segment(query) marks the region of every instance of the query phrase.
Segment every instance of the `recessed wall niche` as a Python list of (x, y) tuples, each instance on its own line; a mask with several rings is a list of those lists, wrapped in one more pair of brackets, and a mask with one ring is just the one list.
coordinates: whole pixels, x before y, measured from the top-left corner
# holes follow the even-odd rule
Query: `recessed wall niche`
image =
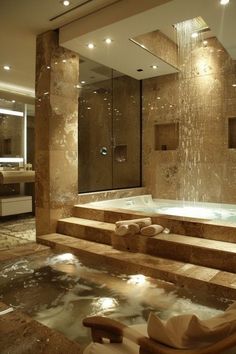
[(165, 124), (155, 124), (154, 129), (154, 138), (155, 150), (159, 151), (170, 150), (175, 150), (178, 148), (179, 140), (179, 123), (167, 123)]
[(232, 149), (236, 149), (236, 117), (230, 117), (228, 120), (228, 148)]

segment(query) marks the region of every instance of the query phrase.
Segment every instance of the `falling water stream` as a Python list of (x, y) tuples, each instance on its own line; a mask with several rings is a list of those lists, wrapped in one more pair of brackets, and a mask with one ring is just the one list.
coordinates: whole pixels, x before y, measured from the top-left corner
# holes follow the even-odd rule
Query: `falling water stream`
[(202, 183), (200, 166), (202, 150), (201, 151), (202, 136), (204, 129), (204, 121), (199, 122), (198, 105), (194, 104), (192, 93), (194, 89), (191, 78), (194, 73), (193, 60), (194, 51), (199, 48), (202, 44), (203, 39), (202, 34), (198, 34), (194, 39), (191, 34), (195, 33), (198, 23), (197, 19), (193, 19), (176, 24), (179, 62), (179, 66), (180, 70), (179, 75), (179, 118), (181, 121), (179, 132), (179, 136), (180, 174), (182, 178), (182, 187), (180, 191), (180, 200), (186, 200), (197, 201), (201, 200), (200, 192)]

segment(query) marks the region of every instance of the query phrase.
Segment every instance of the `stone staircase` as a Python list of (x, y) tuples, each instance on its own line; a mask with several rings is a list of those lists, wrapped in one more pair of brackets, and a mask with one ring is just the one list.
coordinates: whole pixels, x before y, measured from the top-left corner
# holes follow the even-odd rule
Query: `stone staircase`
[(58, 233), (38, 237), (39, 242), (52, 247), (60, 251), (69, 251), (83, 258), (83, 262), (94, 266), (115, 268), (124, 273), (141, 273), (175, 283), (181, 286), (193, 289), (200, 289), (206, 292), (210, 292), (216, 295), (236, 300), (236, 242), (236, 226), (219, 224), (204, 220), (188, 219), (183, 220), (182, 218), (152, 215), (152, 223), (158, 223), (170, 229), (171, 233), (167, 234), (163, 233), (151, 238), (139, 235), (135, 235), (131, 237), (119, 237), (114, 235), (114, 222), (118, 220), (133, 219), (147, 215), (143, 213), (135, 213), (131, 211), (113, 210), (103, 210), (82, 205), (74, 207), (73, 217), (63, 219), (58, 221)]

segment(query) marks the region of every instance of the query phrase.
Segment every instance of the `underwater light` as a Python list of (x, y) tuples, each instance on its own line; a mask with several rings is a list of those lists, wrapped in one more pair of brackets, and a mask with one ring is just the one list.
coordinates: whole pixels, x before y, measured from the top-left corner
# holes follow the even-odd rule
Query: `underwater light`
[(129, 278), (128, 282), (127, 282), (128, 284), (139, 285), (144, 285), (146, 282), (146, 278), (145, 276), (141, 274), (136, 274), (138, 275), (131, 275)]
[(115, 298), (106, 297), (102, 297), (98, 299), (94, 302), (95, 306), (99, 308), (99, 310), (101, 310), (103, 311), (111, 309), (117, 306), (118, 304)]
[(73, 254), (69, 253), (65, 253), (65, 254), (58, 255), (57, 257), (58, 261), (70, 261), (74, 259), (75, 258)]

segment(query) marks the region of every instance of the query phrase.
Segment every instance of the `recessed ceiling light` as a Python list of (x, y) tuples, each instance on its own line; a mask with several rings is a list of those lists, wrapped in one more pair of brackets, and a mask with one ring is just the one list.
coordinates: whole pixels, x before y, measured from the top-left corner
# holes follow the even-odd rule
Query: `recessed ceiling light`
[(81, 84), (85, 84), (87, 82), (83, 80), (82, 79)]
[(157, 65), (152, 65), (151, 68), (156, 69), (157, 69)]
[(111, 44), (112, 43), (112, 39), (110, 38), (106, 38), (105, 41), (106, 44)]
[(208, 43), (208, 41), (206, 40), (205, 41), (204, 39), (203, 44), (205, 47)]
[(227, 5), (229, 2), (229, 0), (220, 0), (220, 4), (223, 5)]
[(15, 103), (17, 101), (13, 100), (12, 99), (12, 103)]
[(63, 3), (64, 6), (69, 6), (70, 5), (70, 1), (68, 0), (64, 0)]
[(191, 34), (192, 39), (193, 38), (197, 38), (198, 37), (198, 33), (196, 32), (195, 32)]
[(232, 84), (233, 87), (236, 87), (236, 84)]
[(95, 45), (92, 43), (90, 43), (86, 46), (90, 49), (94, 49)]
[(4, 70), (8, 71), (12, 68), (8, 65), (4, 65), (3, 68)]

